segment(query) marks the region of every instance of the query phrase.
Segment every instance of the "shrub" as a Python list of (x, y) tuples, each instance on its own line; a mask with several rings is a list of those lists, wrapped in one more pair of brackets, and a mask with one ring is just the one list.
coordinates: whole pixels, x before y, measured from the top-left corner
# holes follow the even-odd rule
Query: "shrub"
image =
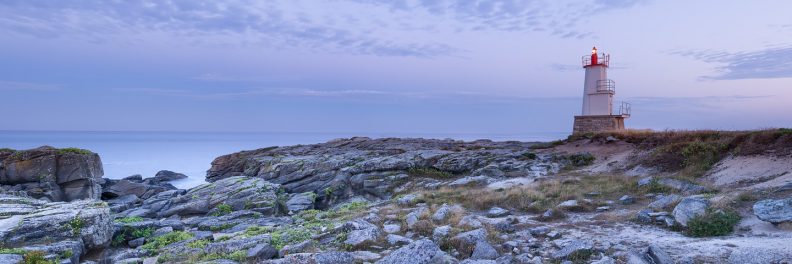
[(63, 155), (64, 154), (76, 154), (85, 155), (94, 154), (91, 151), (84, 149), (69, 147), (71, 148), (62, 148), (57, 150), (57, 154)]
[(424, 177), (441, 179), (445, 179), (452, 178), (454, 174), (444, 171), (440, 170), (436, 168), (430, 167), (426, 168), (416, 167), (408, 170), (408, 175), (415, 177)]
[(193, 236), (192, 234), (187, 232), (181, 231), (175, 231), (155, 238), (149, 241), (144, 245), (142, 246), (144, 250), (151, 251), (156, 251), (163, 247), (167, 246), (174, 243), (192, 238)]
[(205, 246), (209, 244), (209, 240), (204, 239), (201, 239), (193, 241), (187, 243), (187, 246), (191, 248), (195, 248), (200, 249), (204, 248)]
[(289, 228), (285, 229), (281, 229), (271, 233), (271, 245), (279, 250), (287, 245), (300, 243), (307, 240), (311, 238), (312, 234), (309, 230), (301, 228)]
[(730, 210), (725, 211), (709, 209), (703, 214), (692, 218), (688, 223), (688, 227), (685, 234), (692, 237), (700, 237), (719, 236), (726, 235), (732, 232), (735, 225), (740, 221), (740, 217), (737, 213)]
[(23, 256), (23, 263), (26, 264), (53, 264), (57, 262), (53, 261), (50, 261), (45, 258), (45, 252), (36, 250), (37, 251), (30, 251), (26, 252)]
[(81, 231), (81, 230), (85, 225), (85, 221), (81, 218), (78, 217), (80, 216), (76, 216), (68, 222), (68, 225), (71, 229), (73, 235), (75, 236), (80, 235)]
[(233, 208), (230, 205), (226, 204), (218, 204), (215, 208), (215, 212), (212, 213), (211, 216), (219, 216), (226, 215), (232, 212), (233, 212)]
[(592, 165), (595, 158), (591, 153), (585, 152), (583, 153), (579, 153), (565, 156), (566, 159), (570, 161), (571, 165), (576, 167)]
[(142, 217), (137, 216), (134, 216), (130, 217), (126, 217), (120, 218), (113, 220), (117, 223), (135, 223), (140, 222), (144, 220)]
[(25, 254), (27, 251), (23, 249), (19, 248), (0, 248), (0, 254)]

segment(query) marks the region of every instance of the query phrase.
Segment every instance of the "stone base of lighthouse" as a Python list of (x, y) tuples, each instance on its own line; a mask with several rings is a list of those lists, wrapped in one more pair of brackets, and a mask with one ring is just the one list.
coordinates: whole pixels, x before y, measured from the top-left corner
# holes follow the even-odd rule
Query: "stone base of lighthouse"
[(625, 129), (624, 122), (625, 116), (619, 115), (589, 115), (587, 116), (575, 116), (574, 118), (573, 133), (599, 132), (606, 131), (616, 131)]

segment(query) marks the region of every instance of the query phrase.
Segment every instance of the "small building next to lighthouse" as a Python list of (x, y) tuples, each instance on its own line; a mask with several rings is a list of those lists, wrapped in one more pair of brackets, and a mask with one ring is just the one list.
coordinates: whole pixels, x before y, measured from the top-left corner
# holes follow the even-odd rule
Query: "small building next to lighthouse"
[(613, 98), (615, 94), (615, 81), (608, 79), (607, 70), (609, 66), (610, 56), (603, 53), (598, 53), (595, 46), (589, 55), (583, 56), (582, 61), (582, 65), (585, 70), (585, 75), (582, 106), (582, 111), (580, 115), (574, 117), (573, 133), (625, 130), (624, 120), (630, 117), (631, 109), (630, 104), (624, 102), (620, 103), (617, 109), (614, 109), (613, 102)]

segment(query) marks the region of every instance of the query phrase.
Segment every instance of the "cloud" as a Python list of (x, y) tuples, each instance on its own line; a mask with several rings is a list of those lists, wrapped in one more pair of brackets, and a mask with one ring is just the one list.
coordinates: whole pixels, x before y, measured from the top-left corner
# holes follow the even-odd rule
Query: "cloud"
[(52, 91), (59, 90), (62, 88), (58, 85), (48, 84), (34, 83), (24, 82), (20, 82), (0, 81), (0, 91)]
[(428, 58), (452, 54), (460, 50), (441, 43), (416, 43), (408, 41), (396, 41), (371, 35), (340, 25), (325, 24), (310, 15), (287, 10), (288, 5), (278, 1), (242, 1), (134, 1), (130, 2), (88, 1), (75, 2), (69, 1), (14, 1), (0, 3), (0, 29), (43, 38), (54, 38), (65, 37), (86, 39), (92, 41), (101, 41), (117, 36), (150, 33), (166, 33), (181, 38), (201, 40), (194, 42), (230, 41), (237, 45), (273, 45), (281, 47), (300, 46), (342, 51), (347, 53), (386, 56), (404, 56)]
[(788, 78), (792, 77), (792, 45), (771, 47), (761, 50), (737, 52), (732, 52), (713, 50), (679, 50), (670, 52), (670, 54), (682, 56), (709, 63), (716, 63), (721, 65), (714, 68), (716, 74), (709, 76), (701, 76), (702, 79), (723, 80), (756, 79)]
[(583, 39), (595, 37), (592, 32), (575, 29), (579, 22), (600, 12), (591, 13), (592, 8), (606, 11), (636, 6), (645, 0), (590, 1), (569, 3), (562, 1), (536, 0), (472, 0), (466, 1), (444, 0), (357, 0), (317, 1), (279, 0), (264, 1), (242, 0), (214, 1), (204, 0), (144, 1), (46, 1), (0, 1), (0, 30), (44, 38), (76, 38), (92, 42), (117, 41), (125, 36), (138, 41), (145, 38), (133, 37), (142, 34), (165, 34), (190, 43), (250, 46), (305, 47), (316, 50), (380, 56), (429, 58), (458, 55), (466, 50), (444, 43), (444, 39), (416, 41), (414, 37), (399, 37), (417, 30), (423, 33), (455, 33), (469, 31), (544, 31), (554, 37)]

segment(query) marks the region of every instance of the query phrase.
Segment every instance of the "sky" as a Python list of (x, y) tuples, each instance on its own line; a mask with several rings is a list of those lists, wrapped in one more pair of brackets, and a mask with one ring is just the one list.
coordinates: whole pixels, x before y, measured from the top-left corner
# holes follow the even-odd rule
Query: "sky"
[(392, 133), (483, 133), (502, 134), (571, 131), (573, 116), (580, 113), (583, 78), (581, 59), (594, 46), (611, 55), (609, 77), (616, 81), (616, 100), (632, 103), (632, 115), (625, 126), (640, 129), (750, 129), (792, 126), (792, 1), (682, 0), (595, 0), (573, 1), (541, 0), (403, 0), (131, 1), (86, 0), (72, 1), (4, 0), (0, 4), (0, 103), (4, 110), (0, 130), (181, 131), (227, 131)]

